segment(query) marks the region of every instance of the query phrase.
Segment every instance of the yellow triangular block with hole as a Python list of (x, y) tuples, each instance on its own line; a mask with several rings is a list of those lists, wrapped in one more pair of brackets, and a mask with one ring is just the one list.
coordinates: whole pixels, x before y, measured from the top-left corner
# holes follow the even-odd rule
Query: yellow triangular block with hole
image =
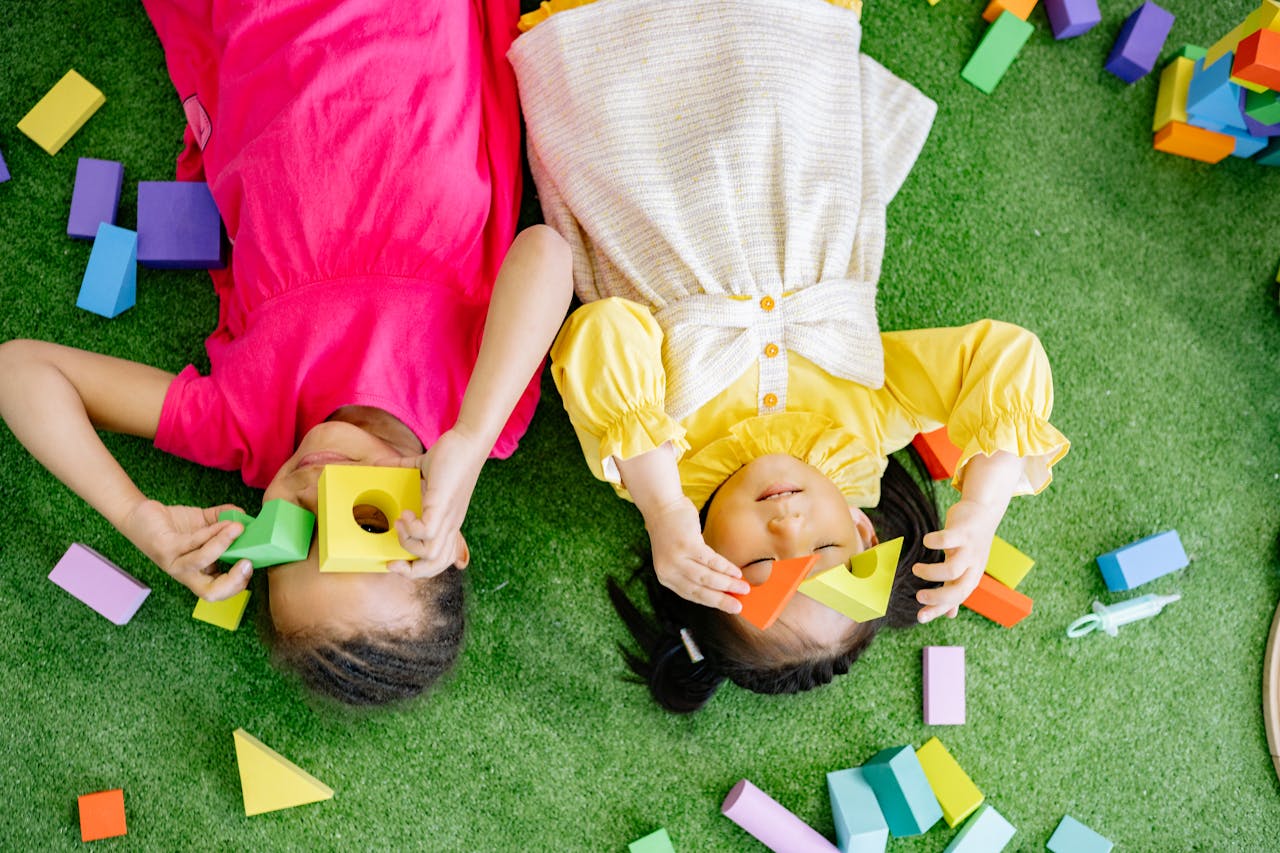
[(333, 790), (243, 730), (239, 728), (233, 732), (246, 816), (284, 809), (333, 798)]
[(833, 567), (803, 582), (799, 588), (799, 592), (861, 623), (885, 616), (904, 538), (900, 537), (876, 546), (855, 556), (847, 563)]

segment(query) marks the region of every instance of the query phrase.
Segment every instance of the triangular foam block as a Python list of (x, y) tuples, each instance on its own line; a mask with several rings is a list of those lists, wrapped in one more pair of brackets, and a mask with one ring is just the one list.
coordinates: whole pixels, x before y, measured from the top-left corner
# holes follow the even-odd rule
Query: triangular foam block
[(243, 730), (239, 728), (233, 732), (246, 816), (284, 809), (332, 798), (334, 791)]
[(778, 617), (818, 559), (818, 555), (812, 554), (802, 557), (773, 561), (769, 577), (761, 584), (752, 586), (750, 592), (744, 595), (731, 594), (742, 602), (741, 617), (762, 630), (769, 628)]
[(802, 583), (799, 589), (801, 593), (859, 622), (869, 621), (885, 615), (895, 576), (903, 539), (899, 537), (876, 546), (853, 557), (849, 563), (835, 566)]

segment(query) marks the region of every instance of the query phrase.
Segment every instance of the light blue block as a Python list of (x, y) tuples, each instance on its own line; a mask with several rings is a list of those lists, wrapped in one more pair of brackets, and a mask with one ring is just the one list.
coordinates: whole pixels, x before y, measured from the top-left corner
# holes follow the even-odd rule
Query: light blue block
[(135, 232), (103, 222), (99, 225), (76, 303), (78, 307), (111, 319), (134, 305), (136, 300), (137, 236)]
[(1242, 130), (1247, 130), (1240, 104), (1240, 87), (1230, 81), (1231, 65), (1231, 54), (1227, 54), (1224, 59), (1205, 69), (1203, 59), (1197, 59), (1189, 85), (1186, 109), (1189, 117), (1205, 119)]
[(863, 765), (863, 775), (874, 791), (891, 833), (896, 837), (912, 836), (924, 833), (942, 818), (942, 811), (913, 748), (907, 745), (883, 750)]
[(1176, 531), (1170, 530), (1147, 537), (1098, 557), (1097, 561), (1109, 591), (1122, 591), (1134, 588), (1146, 582), (1185, 567), (1189, 562)]
[(943, 853), (1001, 853), (1016, 832), (1015, 828), (991, 806), (984, 804), (966, 823), (945, 849)]
[(889, 830), (879, 803), (861, 767), (827, 773), (827, 783), (837, 835), (837, 846), (842, 853), (882, 853), (886, 848)]
[(1068, 815), (1063, 819), (1047, 843), (1046, 848), (1053, 853), (1109, 853), (1113, 847), (1113, 842)]

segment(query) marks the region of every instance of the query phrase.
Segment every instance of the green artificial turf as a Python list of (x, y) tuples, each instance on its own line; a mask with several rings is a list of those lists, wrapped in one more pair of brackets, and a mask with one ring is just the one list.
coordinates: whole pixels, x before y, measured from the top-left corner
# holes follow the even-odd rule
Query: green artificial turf
[[(1075, 443), (1044, 495), (1014, 502), (1000, 534), (1039, 561), (1021, 588), (1036, 600), (1033, 616), (1009, 631), (966, 611), (956, 620), (881, 636), (853, 671), (828, 688), (793, 697), (760, 697), (729, 687), (692, 719), (661, 714), (622, 674), (616, 643), (624, 636), (602, 592), (605, 573), (629, 570), (645, 537), (638, 514), (590, 476), (551, 384), (516, 457), (485, 468), (465, 528), (473, 548), (467, 646), (455, 674), (428, 700), (405, 710), (351, 718), (312, 705), (274, 669), (250, 624), (231, 634), (191, 619), (193, 600), (0, 432), (0, 801), (5, 802), (0, 849), (51, 850), (77, 846), (76, 795), (123, 785), (130, 833), (103, 849), (242, 849), (615, 850), (664, 825), (681, 851), (761, 849), (717, 810), (727, 790), (746, 776), (828, 837), (834, 833), (823, 774), (936, 734), (1018, 832), (1010, 849), (1038, 851), (1067, 812), (1129, 850), (1274, 849), (1280, 830), (1279, 788), (1264, 736), (1259, 692), (1263, 648), (1276, 599), (1280, 482), (1280, 328), (1274, 279), (1280, 255), (1280, 173), (1234, 158), (1213, 167), (1151, 151), (1156, 74), (1129, 87), (1102, 70), (1112, 39), (1135, 2), (1102, 2), (1105, 22), (1081, 38), (1055, 43), (1041, 8), (1031, 16), (1036, 32), (991, 97), (958, 77), (985, 26), (975, 0), (868, 2), (865, 50), (940, 102), (939, 117), (919, 163), (891, 208), (879, 315), (885, 329), (957, 324), (992, 315), (1039, 333), (1055, 366), (1055, 422)], [(159, 46), (140, 6), (123, 2), (23, 2), (7, 10), (0, 32), (0, 146), (14, 178), (0, 186), (0, 338), (41, 337), (175, 369), (206, 362), (201, 341), (215, 323), (216, 304), (205, 274), (139, 270), (138, 305), (110, 322), (73, 307), (90, 246), (64, 235), (77, 156), (122, 160), (127, 173), (119, 224), (133, 225), (137, 181), (171, 179), (184, 121)], [(1065, 639), (1064, 628), (1097, 598), (1109, 602), (1094, 556), (1169, 527), (1178, 529), (1192, 565), (1141, 590), (1184, 596), (1157, 618), (1125, 627), (1117, 638)], [(331, 802), (244, 818), (231, 732), (241, 726), (336, 789)], [(154, 588), (129, 626), (112, 626), (45, 579), (72, 541), (89, 543)], [(260, 504), (236, 477), (164, 456), (142, 441), (113, 437), (107, 443), (148, 494), (167, 502)], [(72, 66), (103, 90), (108, 102), (55, 158), (16, 131), (18, 119)], [(958, 728), (922, 725), (920, 647), (961, 643), (968, 652), (968, 723)], [(1163, 56), (1188, 43), (1211, 44), (1247, 15), (1255, 0), (1163, 0), (1178, 17)], [(954, 832), (943, 826), (918, 839), (892, 840), (891, 850), (940, 851)], [(526, 222), (538, 217), (530, 187)]]

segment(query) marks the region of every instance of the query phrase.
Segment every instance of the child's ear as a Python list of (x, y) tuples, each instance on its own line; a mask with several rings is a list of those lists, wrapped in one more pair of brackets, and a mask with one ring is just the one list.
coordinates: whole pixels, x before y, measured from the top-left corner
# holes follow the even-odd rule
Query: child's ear
[(456, 569), (462, 570), (468, 567), (470, 560), (470, 555), (469, 548), (463, 535), (459, 532), (456, 538), (453, 565)]
[(863, 542), (864, 550), (869, 549), (879, 544), (878, 536), (870, 519), (860, 508), (851, 505), (849, 509), (851, 517), (855, 524)]

